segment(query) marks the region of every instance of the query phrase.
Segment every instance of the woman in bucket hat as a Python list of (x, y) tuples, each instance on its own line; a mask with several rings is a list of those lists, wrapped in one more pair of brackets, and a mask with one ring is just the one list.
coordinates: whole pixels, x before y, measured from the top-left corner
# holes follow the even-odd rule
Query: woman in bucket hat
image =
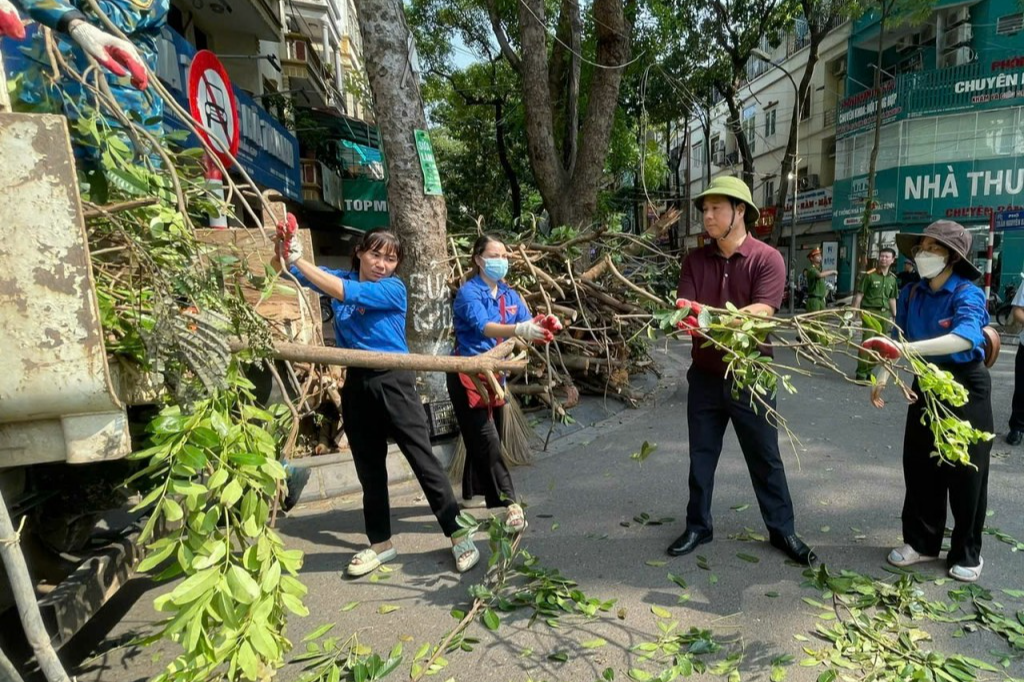
[[(796, 562), (806, 565), (816, 560), (812, 550), (795, 534), (793, 506), (779, 449), (777, 427), (769, 422), (764, 410), (755, 410), (746, 391), (733, 396), (733, 379), (727, 375), (722, 352), (697, 341), (692, 344), (692, 364), (687, 373), (687, 416), (689, 447), (689, 492), (685, 532), (666, 549), (670, 556), (683, 556), (713, 539), (712, 498), (716, 468), (722, 452), (724, 434), (730, 420), (737, 435), (771, 544)], [(759, 214), (746, 183), (732, 176), (713, 179), (708, 188), (693, 201), (703, 215), (704, 228), (711, 239), (707, 245), (690, 253), (682, 264), (677, 294), (677, 307), (697, 310), (699, 303), (723, 308), (727, 302), (752, 315), (772, 315), (781, 305), (787, 272), (780, 252), (748, 234), (748, 229), (756, 223)], [(765, 398), (774, 406), (774, 397)], [(761, 351), (770, 355), (769, 347)]]
[[(863, 345), (893, 360), (909, 348), (953, 375), (968, 391), (969, 401), (962, 407), (948, 406), (958, 418), (969, 421), (975, 428), (991, 432), (994, 428), (991, 400), (991, 379), (985, 363), (986, 342), (983, 330), (989, 320), (984, 293), (973, 283), (982, 274), (972, 262), (972, 237), (962, 225), (944, 219), (930, 224), (922, 234), (899, 233), (896, 238), (900, 253), (913, 260), (923, 281), (905, 287), (898, 298), (896, 322), (907, 341), (900, 343), (881, 336), (869, 340)], [(986, 512), (991, 441), (978, 443), (968, 448), (972, 466), (952, 465), (932, 455), (935, 440), (928, 425), (922, 422), (924, 403), (915, 379), (913, 401), (907, 412), (903, 457), (906, 492), (902, 514), (903, 546), (890, 551), (888, 562), (901, 567), (937, 559), (942, 545), (948, 499), (955, 523), (946, 560), (949, 576), (959, 581), (974, 582), (979, 578), (984, 563), (980, 553)], [(885, 405), (880, 395), (888, 375), (880, 372), (878, 384), (872, 389), (872, 403), (879, 408)]]

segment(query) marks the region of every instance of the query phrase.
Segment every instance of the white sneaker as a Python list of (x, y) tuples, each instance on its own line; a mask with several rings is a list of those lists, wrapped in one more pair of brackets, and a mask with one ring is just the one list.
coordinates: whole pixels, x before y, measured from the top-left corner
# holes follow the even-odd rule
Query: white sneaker
[(889, 564), (899, 567), (904, 567), (920, 563), (937, 560), (937, 556), (922, 555), (912, 548), (909, 544), (905, 544), (903, 547), (892, 549), (887, 558)]
[(956, 565), (949, 568), (948, 575), (957, 581), (972, 583), (977, 581), (980, 577), (984, 563), (983, 558), (979, 557), (979, 566), (971, 567)]
[(463, 509), (486, 508), (486, 498), (482, 496), (475, 496), (468, 499), (463, 499), (461, 505)]

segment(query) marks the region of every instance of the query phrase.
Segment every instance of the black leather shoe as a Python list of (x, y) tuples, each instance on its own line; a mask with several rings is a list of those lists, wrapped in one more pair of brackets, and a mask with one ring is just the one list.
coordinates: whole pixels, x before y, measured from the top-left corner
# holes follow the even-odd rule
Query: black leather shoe
[(700, 533), (691, 531), (687, 531), (674, 541), (666, 550), (667, 554), (671, 556), (682, 556), (691, 553), (699, 546), (710, 542), (713, 538), (713, 532), (709, 532)]
[(1024, 439), (1024, 431), (1014, 429), (1010, 430), (1005, 439), (1006, 443), (1012, 446), (1016, 446), (1021, 444)]
[(790, 559), (799, 564), (808, 566), (817, 561), (817, 557), (813, 551), (795, 534), (785, 536), (770, 534), (770, 544), (774, 547), (783, 551)]

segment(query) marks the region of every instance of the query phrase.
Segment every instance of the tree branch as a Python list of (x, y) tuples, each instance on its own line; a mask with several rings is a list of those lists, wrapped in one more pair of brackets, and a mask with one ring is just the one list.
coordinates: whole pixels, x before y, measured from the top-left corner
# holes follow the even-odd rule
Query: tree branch
[(496, 0), (488, 0), (486, 2), (488, 13), (493, 32), (501, 50), (502, 55), (517, 72), (521, 70), (521, 59), (512, 46), (505, 30), (501, 22), (496, 5)]

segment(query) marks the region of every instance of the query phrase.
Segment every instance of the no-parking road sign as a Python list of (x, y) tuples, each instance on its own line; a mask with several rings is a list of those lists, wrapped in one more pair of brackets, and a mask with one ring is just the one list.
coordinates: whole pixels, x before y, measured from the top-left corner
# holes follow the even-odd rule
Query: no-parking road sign
[(231, 166), (233, 156), (237, 154), (240, 138), (238, 114), (238, 107), (229, 78), (223, 66), (212, 51), (200, 50), (194, 57), (188, 72), (188, 95), (192, 117), (197, 122), (201, 134), (226, 166)]

